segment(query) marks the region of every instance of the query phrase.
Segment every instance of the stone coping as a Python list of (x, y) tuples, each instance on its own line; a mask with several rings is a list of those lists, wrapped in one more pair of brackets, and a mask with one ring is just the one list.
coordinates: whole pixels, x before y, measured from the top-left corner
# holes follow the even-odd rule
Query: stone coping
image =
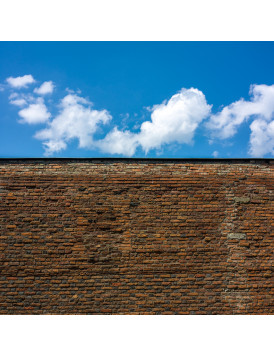
[(67, 162), (80, 163), (87, 162), (101, 163), (112, 162), (135, 163), (153, 163), (157, 164), (162, 163), (187, 163), (220, 164), (220, 163), (225, 164), (273, 164), (274, 160), (273, 158), (122, 158), (118, 157), (86, 158), (47, 158), (43, 157), (39, 158), (23, 157), (25, 158), (0, 158), (0, 163), (23, 163), (30, 162), (36, 163)]

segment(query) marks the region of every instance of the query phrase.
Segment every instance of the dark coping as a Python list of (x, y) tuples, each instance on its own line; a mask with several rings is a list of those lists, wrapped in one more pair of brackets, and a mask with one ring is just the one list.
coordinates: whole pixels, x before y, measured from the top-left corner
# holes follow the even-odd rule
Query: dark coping
[(92, 158), (31, 158), (26, 157), (24, 158), (0, 158), (0, 163), (3, 164), (16, 163), (20, 163), (24, 164), (29, 163), (39, 164), (40, 163), (45, 164), (49, 164), (54, 162), (65, 163), (98, 163), (102, 163), (102, 164), (119, 162), (128, 163), (144, 163), (148, 164), (171, 163), (189, 163), (218, 164), (263, 164), (272, 165), (274, 162), (274, 158), (120, 158), (114, 157)]

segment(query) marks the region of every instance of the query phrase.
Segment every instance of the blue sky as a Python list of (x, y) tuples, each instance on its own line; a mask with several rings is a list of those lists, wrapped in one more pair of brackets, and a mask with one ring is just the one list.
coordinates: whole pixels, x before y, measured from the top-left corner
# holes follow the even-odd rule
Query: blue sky
[(0, 157), (197, 157), (217, 157), (222, 158), (245, 157), (274, 157), (274, 42), (0, 42)]

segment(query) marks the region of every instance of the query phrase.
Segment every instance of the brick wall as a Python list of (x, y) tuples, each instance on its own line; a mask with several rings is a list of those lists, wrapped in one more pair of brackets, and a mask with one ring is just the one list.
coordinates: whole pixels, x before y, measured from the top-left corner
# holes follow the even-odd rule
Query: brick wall
[(144, 160), (116, 159), (64, 160), (44, 159), (8, 160), (1, 159), (0, 164), (0, 200), (1, 204), (0, 233), (0, 314), (274, 314), (273, 251), (273, 160)]

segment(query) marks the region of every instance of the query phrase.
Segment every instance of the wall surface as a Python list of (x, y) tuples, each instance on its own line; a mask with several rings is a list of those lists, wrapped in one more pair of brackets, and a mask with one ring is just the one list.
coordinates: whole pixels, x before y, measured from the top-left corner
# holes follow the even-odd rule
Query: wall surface
[(0, 164), (0, 314), (274, 314), (273, 245), (273, 160), (190, 160), (70, 159), (66, 160), (42, 159), (1, 159)]

